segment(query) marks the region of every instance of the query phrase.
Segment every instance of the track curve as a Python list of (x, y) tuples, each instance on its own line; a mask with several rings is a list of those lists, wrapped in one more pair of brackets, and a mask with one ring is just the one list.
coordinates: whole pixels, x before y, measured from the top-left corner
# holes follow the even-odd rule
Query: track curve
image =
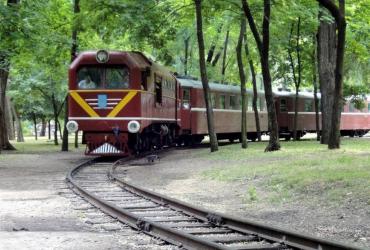
[(188, 249), (305, 249), (309, 250), (344, 249), (361, 249), (352, 246), (286, 230), (243, 219), (228, 216), (199, 208), (152, 191), (144, 189), (119, 178), (115, 171), (117, 167), (127, 167), (132, 158), (127, 158), (113, 163), (101, 162), (97, 159), (86, 162), (71, 170), (67, 175), (67, 179), (75, 192), (82, 196), (93, 205), (121, 222), (144, 233), (161, 239), (171, 244)]

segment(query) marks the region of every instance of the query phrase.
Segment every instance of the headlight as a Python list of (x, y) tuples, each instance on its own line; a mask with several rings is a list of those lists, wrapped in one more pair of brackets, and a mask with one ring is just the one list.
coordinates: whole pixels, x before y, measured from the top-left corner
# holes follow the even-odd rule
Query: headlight
[(129, 122), (127, 127), (129, 132), (131, 133), (135, 133), (139, 132), (140, 128), (140, 123), (137, 121), (131, 121)]
[(78, 131), (78, 123), (75, 121), (68, 121), (66, 125), (66, 127), (68, 131), (68, 132), (73, 133)]

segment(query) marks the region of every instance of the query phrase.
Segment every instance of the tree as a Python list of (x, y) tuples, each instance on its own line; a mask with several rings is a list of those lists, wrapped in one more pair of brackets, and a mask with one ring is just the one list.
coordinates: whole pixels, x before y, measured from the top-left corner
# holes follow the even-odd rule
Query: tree
[(271, 5), (270, 0), (264, 0), (264, 10), (263, 25), (262, 40), (256, 26), (255, 22), (248, 4), (247, 0), (242, 0), (243, 9), (256, 42), (260, 57), (265, 93), (265, 97), (267, 106), (270, 136), (269, 143), (265, 150), (266, 151), (274, 151), (280, 149), (279, 136), (279, 132), (278, 128), (276, 111), (275, 106), (274, 99), (272, 91), (271, 78), (269, 66), (269, 30)]
[(203, 88), (204, 96), (204, 100), (206, 105), (207, 119), (208, 131), (210, 139), (210, 143), (211, 151), (212, 152), (218, 151), (218, 145), (217, 138), (214, 125), (214, 119), (213, 108), (210, 102), (211, 99), (206, 68), (204, 42), (203, 34), (202, 19), (202, 0), (194, 0), (195, 6), (196, 16), (198, 45), (199, 55), (199, 65), (200, 69)]
[(317, 46), (315, 46), (316, 44), (316, 39), (315, 35), (314, 35), (312, 40), (314, 45), (312, 50), (311, 54), (312, 72), (312, 80), (314, 89), (314, 93), (315, 119), (315, 124), (317, 136), (317, 141), (320, 141), (320, 126), (319, 105), (318, 92), (317, 94), (318, 89), (317, 82), (317, 70), (316, 57), (317, 59), (316, 50)]
[(334, 92), (333, 109), (331, 119), (331, 126), (329, 135), (328, 148), (331, 149), (335, 149), (340, 148), (340, 124), (341, 112), (343, 104), (342, 102), (343, 94), (343, 71), (345, 48), (346, 29), (345, 6), (345, 0), (339, 0), (339, 7), (334, 4), (331, 0), (318, 0), (319, 3), (329, 11), (335, 20), (337, 33), (336, 38), (336, 53), (335, 60), (336, 58), (335, 69), (335, 83)]
[(334, 92), (335, 78), (334, 74), (336, 53), (335, 48), (336, 44), (335, 23), (327, 19), (323, 18), (324, 14), (322, 9), (320, 15), (320, 23), (318, 31), (317, 42), (318, 60), (318, 69), (320, 86), (321, 98), (322, 127), (321, 140), (321, 144), (328, 144), (331, 125), (332, 109), (334, 101)]
[(261, 132), (260, 125), (259, 114), (257, 106), (257, 101), (258, 97), (257, 86), (256, 74), (254, 65), (252, 57), (249, 51), (249, 49), (247, 37), (247, 33), (245, 30), (244, 34), (245, 48), (245, 53), (248, 60), (248, 62), (252, 78), (253, 97), (252, 101), (252, 105), (254, 113), (258, 141), (261, 141)]
[(241, 18), (240, 31), (239, 37), (236, 49), (236, 51), (238, 66), (240, 78), (241, 94), (242, 102), (241, 133), (241, 138), (242, 148), (247, 148), (247, 115), (246, 109), (247, 105), (246, 100), (246, 78), (244, 70), (243, 60), (242, 55), (242, 51), (244, 34), (246, 27), (246, 22), (244, 14)]
[[(294, 140), (296, 140), (300, 137), (297, 134), (298, 111), (298, 99), (302, 78), (302, 63), (301, 58), (300, 37), (301, 19), (302, 18), (298, 17), (297, 26), (297, 31), (295, 48), (297, 59), (297, 67), (293, 58), (293, 51), (292, 38), (294, 27), (294, 23), (292, 23), (289, 39), (288, 53), (289, 55), (290, 64), (292, 72), (295, 88), (296, 93), (295, 94), (294, 115), (293, 136)], [(297, 73), (296, 75), (296, 71), (298, 71)]]
[(19, 1), (17, 0), (7, 0), (7, 13), (8, 17), (8, 22), (4, 25), (0, 31), (1, 36), (6, 38), (1, 47), (0, 48), (0, 88), (1, 92), (0, 97), (0, 150), (4, 149), (7, 150), (14, 150), (15, 148), (10, 144), (8, 134), (8, 130), (6, 124), (6, 116), (5, 112), (6, 106), (6, 93), (8, 82), (10, 67), (10, 63), (11, 57), (15, 52), (16, 47), (14, 39), (18, 39), (17, 28), (19, 21), (18, 17)]

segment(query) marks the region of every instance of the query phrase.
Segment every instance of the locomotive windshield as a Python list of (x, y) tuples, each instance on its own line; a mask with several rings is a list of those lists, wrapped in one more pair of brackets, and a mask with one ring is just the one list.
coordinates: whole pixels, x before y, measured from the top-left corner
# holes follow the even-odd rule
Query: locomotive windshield
[(129, 86), (129, 70), (125, 67), (104, 67), (88, 66), (84, 66), (79, 69), (77, 75), (77, 80), (79, 89), (127, 89)]

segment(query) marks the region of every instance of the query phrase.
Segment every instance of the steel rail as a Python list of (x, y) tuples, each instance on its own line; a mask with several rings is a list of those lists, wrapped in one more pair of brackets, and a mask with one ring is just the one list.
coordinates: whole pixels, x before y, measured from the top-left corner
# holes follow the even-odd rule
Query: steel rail
[(189, 249), (202, 249), (206, 250), (219, 249), (230, 249), (218, 244), (204, 240), (160, 224), (158, 223), (146, 220), (130, 212), (120, 208), (109, 202), (103, 200), (86, 190), (73, 179), (73, 175), (81, 169), (94, 163), (96, 160), (91, 160), (81, 164), (70, 171), (67, 175), (67, 180), (73, 187), (73, 191), (74, 191), (89, 201), (93, 205), (121, 222), (152, 236), (160, 238), (165, 241), (175, 245)]
[[(117, 164), (114, 164), (109, 171), (109, 178), (128, 190), (139, 195), (146, 197), (159, 204), (181, 211), (186, 214), (194, 217), (202, 221), (209, 222), (217, 226), (224, 226), (236, 231), (248, 234), (253, 234), (270, 241), (280, 243), (289, 247), (307, 250), (361, 250), (362, 248), (339, 242), (319, 238), (311, 235), (295, 232), (277, 227), (270, 226), (257, 222), (245, 219), (242, 219), (231, 216), (213, 212), (205, 209), (194, 206), (184, 202), (155, 192), (138, 186), (132, 183), (120, 179), (115, 173), (115, 169), (117, 168)], [(220, 245), (216, 245), (213, 249), (219, 249)], [(203, 247), (199, 249), (207, 249)]]

